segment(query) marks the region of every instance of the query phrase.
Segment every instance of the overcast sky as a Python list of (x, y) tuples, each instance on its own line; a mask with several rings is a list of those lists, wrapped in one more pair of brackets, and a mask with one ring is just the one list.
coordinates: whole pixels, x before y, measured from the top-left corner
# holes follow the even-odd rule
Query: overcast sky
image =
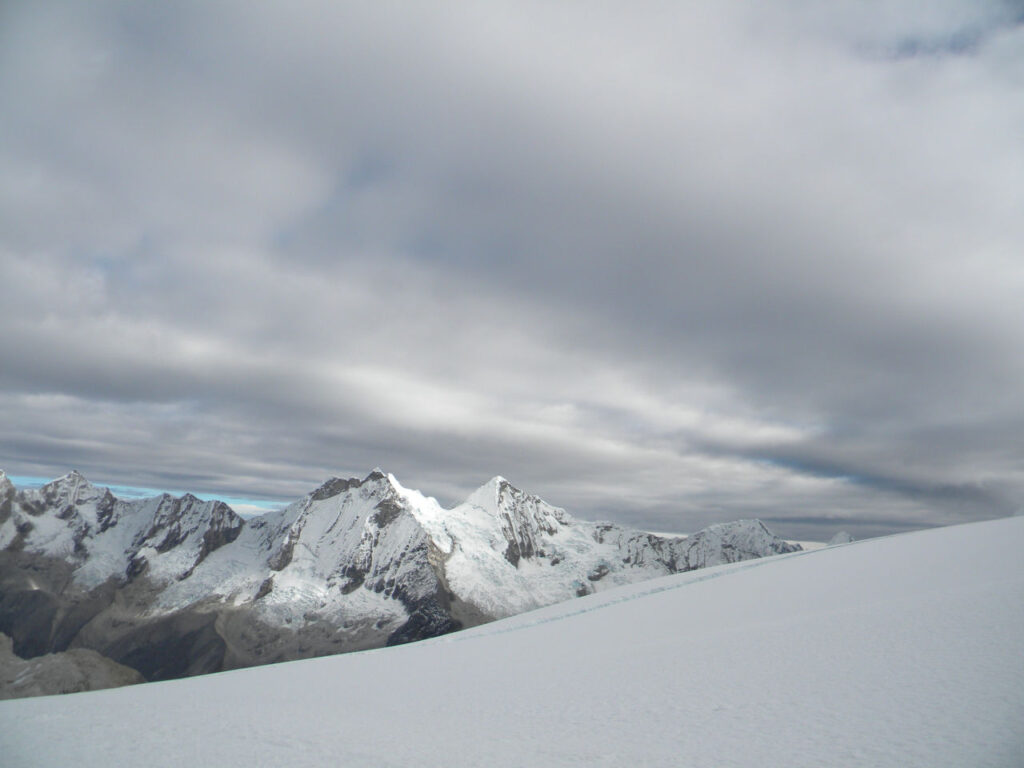
[(757, 515), (788, 537), (826, 538), (842, 527), (861, 536), (1005, 515), (1024, 509), (1024, 3), (979, 0), (629, 2), (343, 3), (33, 3), (0, 4), (0, 466), (13, 475), (57, 476), (74, 467), (100, 482), (290, 501), (334, 474), (362, 476), (378, 464), (408, 485), (453, 504), (496, 473), (583, 518), (611, 519), (654, 529), (687, 531), (717, 521)]

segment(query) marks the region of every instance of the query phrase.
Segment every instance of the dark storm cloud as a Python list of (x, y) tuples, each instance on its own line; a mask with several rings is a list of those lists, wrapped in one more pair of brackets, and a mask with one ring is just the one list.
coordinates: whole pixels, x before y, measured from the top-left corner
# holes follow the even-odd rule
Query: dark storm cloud
[(427, 10), (310, 2), (283, 9), (235, 3), (34, 5), (6, 9), (0, 33), (0, 97), (9, 108), (0, 128), (0, 465), (17, 474), (56, 475), (73, 465), (103, 480), (273, 498), (295, 496), (334, 472), (360, 474), (376, 464), (450, 503), (496, 472), (575, 511), (670, 530), (752, 514), (793, 521), (788, 535), (823, 532), (814, 520), (869, 521), (873, 532), (1007, 514), (1024, 503), (1018, 434), (1024, 422), (1024, 285), (1022, 37), (1018, 4), (947, 1), (924, 11), (910, 2), (810, 4), (794, 0), (783, 4), (721, 3), (711, 10), (656, 3), (630, 5), (440, 4)]

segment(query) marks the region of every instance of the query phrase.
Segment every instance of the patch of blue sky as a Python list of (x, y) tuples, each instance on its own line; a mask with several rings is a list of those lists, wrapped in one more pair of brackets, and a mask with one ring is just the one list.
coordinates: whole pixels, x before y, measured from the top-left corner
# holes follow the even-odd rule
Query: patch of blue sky
[[(233, 507), (243, 507), (247, 516), (267, 512), (282, 508), (286, 504), (277, 500), (256, 499), (192, 492), (192, 495), (205, 501), (219, 500)], [(126, 499), (135, 499), (157, 496), (167, 493), (173, 496), (183, 496), (185, 491), (169, 489), (161, 489), (94, 482), (92, 484), (98, 487), (108, 487), (115, 497)], [(11, 482), (19, 489), (30, 489), (39, 488), (53, 480), (53, 478), (7, 475)]]

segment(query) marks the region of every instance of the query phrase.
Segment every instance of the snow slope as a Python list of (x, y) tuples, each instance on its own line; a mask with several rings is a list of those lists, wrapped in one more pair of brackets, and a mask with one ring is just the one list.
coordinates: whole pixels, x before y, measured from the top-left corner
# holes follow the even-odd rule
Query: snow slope
[(0, 702), (0, 751), (5, 766), (215, 765), (222, 766), (620, 766), (1024, 766), (1024, 518), (1008, 518), (709, 568), (610, 590), (423, 643), (92, 693)]

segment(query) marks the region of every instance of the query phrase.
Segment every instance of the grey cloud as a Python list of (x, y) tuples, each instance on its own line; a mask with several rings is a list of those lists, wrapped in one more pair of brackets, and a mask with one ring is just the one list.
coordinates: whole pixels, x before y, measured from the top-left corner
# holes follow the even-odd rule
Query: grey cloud
[[(923, 11), (906, 3), (810, 5), (795, 1), (767, 7), (737, 1), (695, 17), (682, 7), (642, 4), (628, 11), (526, 3), (396, 10), (376, 6), (303, 3), (287, 9), (226, 3), (157, 8), (112, 2), (72, 8), (41, 3), (6, 12), (0, 58), (0, 98), (13, 107), (0, 132), (0, 295), (6, 311), (0, 336), (0, 462), (13, 471), (55, 475), (72, 464), (114, 481), (286, 499), (334, 472), (357, 474), (381, 463), (410, 485), (452, 501), (496, 472), (577, 512), (678, 529), (745, 514), (875, 520), (883, 507), (895, 528), (1005, 514), (1024, 491), (1013, 430), (1024, 421), (1020, 194), (1023, 49), (1016, 5), (951, 1)], [(969, 33), (954, 56), (873, 57), (912, 39), (920, 51)]]

